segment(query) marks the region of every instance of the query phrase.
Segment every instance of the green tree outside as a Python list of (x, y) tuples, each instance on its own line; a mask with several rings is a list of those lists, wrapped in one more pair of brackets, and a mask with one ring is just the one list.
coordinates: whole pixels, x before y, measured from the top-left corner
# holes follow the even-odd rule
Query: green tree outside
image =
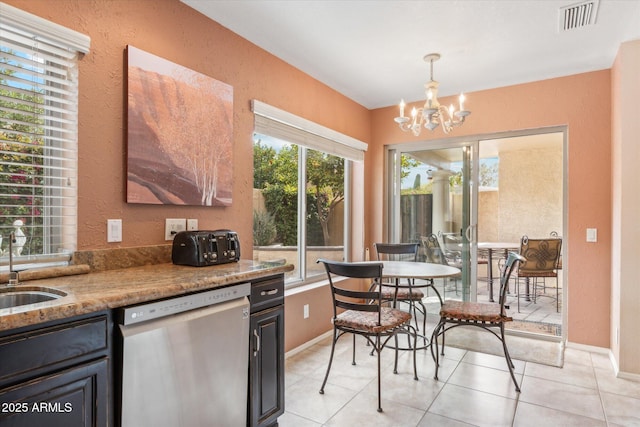
[[(258, 139), (254, 144), (254, 188), (260, 189), (265, 200), (266, 210), (275, 222), (277, 233), (276, 241), (291, 247), (297, 245), (297, 233), (298, 165), (298, 145), (286, 145), (278, 151), (264, 144)], [(307, 241), (309, 245), (327, 246), (330, 241), (329, 222), (333, 211), (344, 199), (344, 159), (314, 150), (308, 149), (307, 154), (306, 202), (307, 206)]]

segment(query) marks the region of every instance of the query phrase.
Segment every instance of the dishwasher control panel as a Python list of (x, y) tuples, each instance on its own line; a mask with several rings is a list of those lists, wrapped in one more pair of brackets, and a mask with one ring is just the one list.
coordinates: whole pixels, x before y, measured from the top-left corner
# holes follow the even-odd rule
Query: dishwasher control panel
[(129, 307), (120, 310), (120, 317), (119, 322), (123, 325), (129, 325), (143, 322), (180, 313), (249, 296), (251, 292), (251, 284), (247, 282), (231, 286), (177, 297)]

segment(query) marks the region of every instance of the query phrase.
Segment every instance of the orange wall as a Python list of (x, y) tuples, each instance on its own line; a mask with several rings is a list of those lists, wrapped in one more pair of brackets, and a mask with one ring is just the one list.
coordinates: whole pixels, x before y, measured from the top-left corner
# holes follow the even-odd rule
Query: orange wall
[[(566, 125), (568, 129), (568, 225), (565, 243), (568, 274), (568, 341), (577, 343), (609, 348), (611, 276), (611, 79), (610, 70), (594, 72), (467, 94), (466, 106), (473, 112), (464, 126), (455, 130), (450, 136), (477, 135), (517, 130)], [(372, 111), (372, 139), (366, 158), (366, 230), (365, 243), (369, 248), (374, 241), (383, 239), (383, 188), (384, 145), (420, 140), (399, 130), (393, 121), (398, 112), (397, 106)], [(586, 243), (586, 228), (598, 228), (598, 243)], [(422, 139), (444, 139), (443, 132), (439, 129), (431, 133), (423, 132)], [(444, 105), (454, 101), (445, 99)]]
[[(255, 98), (363, 141), (369, 141), (369, 111), (176, 0), (135, 0), (125, 1), (103, 0), (5, 0), (8, 4), (85, 34), (91, 36), (91, 51), (80, 63), (79, 156), (79, 199), (78, 250), (84, 250), (164, 244), (164, 218), (198, 218), (200, 229), (230, 228), (239, 231), (244, 258), (251, 258), (252, 238), (252, 197), (253, 175), (252, 150), (253, 115), (250, 110), (250, 100)], [(139, 205), (126, 203), (126, 92), (125, 48), (128, 44), (230, 84), (234, 89), (234, 172), (233, 205), (227, 208)], [(123, 221), (123, 243), (106, 242), (106, 220), (120, 217)]]

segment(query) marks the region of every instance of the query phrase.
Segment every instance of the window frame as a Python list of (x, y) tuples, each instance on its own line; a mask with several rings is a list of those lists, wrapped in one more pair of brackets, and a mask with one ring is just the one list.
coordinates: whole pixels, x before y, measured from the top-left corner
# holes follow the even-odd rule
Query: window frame
[(351, 188), (353, 180), (353, 161), (363, 161), (367, 144), (335, 131), (256, 100), (252, 100), (252, 110), (255, 115), (254, 134), (269, 136), (298, 146), (298, 237), (297, 241), (298, 273), (297, 278), (288, 278), (285, 284), (287, 289), (305, 285), (326, 279), (326, 274), (316, 274), (308, 277), (307, 259), (306, 200), (306, 154), (309, 149), (344, 158), (344, 207), (343, 224), (344, 228), (343, 249), (343, 258), (349, 262), (352, 251), (352, 235), (351, 214), (354, 202)]

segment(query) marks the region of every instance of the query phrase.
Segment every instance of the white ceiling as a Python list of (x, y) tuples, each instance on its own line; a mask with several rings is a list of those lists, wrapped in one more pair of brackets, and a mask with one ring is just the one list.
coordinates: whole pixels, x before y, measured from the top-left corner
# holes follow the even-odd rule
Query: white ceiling
[(180, 0), (190, 6), (262, 48), (370, 109), (397, 104), (402, 97), (408, 102), (425, 99), (424, 85), (429, 79), (429, 67), (423, 60), (425, 54), (436, 52), (443, 56), (434, 65), (434, 79), (440, 81), (440, 96), (451, 95), (610, 68), (621, 42), (640, 39), (640, 0), (600, 0), (595, 25), (566, 31), (559, 31), (559, 8), (577, 4), (578, 0), (424, 0), (420, 1), (388, 0)]

